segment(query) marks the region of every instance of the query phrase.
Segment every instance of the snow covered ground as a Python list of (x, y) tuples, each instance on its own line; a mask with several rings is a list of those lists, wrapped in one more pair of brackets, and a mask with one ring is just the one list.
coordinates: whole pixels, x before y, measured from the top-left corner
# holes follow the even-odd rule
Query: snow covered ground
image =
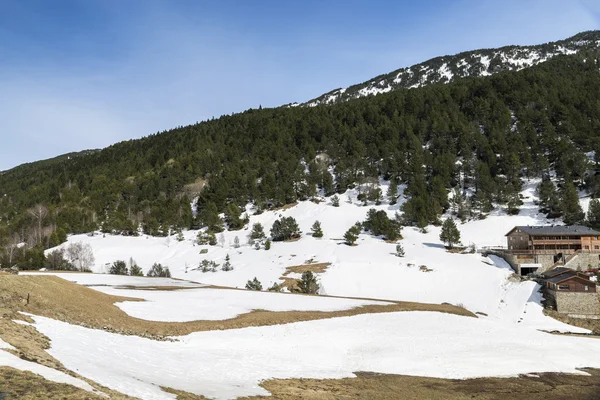
[(104, 274), (80, 273), (54, 272), (37, 272), (23, 271), (19, 274), (26, 275), (53, 275), (78, 284), (86, 286), (111, 286), (150, 287), (177, 287), (186, 288), (207, 286), (199, 283), (170, 278), (148, 277), (128, 276)]
[(600, 367), (600, 339), (550, 335), (527, 327), (503, 324), (497, 321), (430, 312), (401, 312), (397, 313), (372, 314), (271, 326), (219, 331), (198, 332), (178, 338), (179, 342), (165, 342), (89, 329), (41, 317), (34, 317), (36, 328), (51, 339), (50, 354), (62, 362), (65, 366), (101, 384), (124, 393), (148, 400), (159, 399), (175, 399), (174, 395), (162, 392), (158, 386), (166, 386), (218, 399), (230, 399), (240, 396), (269, 394), (257, 385), (263, 380), (271, 378), (333, 378), (352, 377), (355, 370), (448, 378), (463, 378), (489, 376), (513, 376), (517, 374), (547, 371), (576, 373), (580, 367)]
[[(275, 242), (269, 251), (255, 249), (246, 243), (249, 229), (222, 233), (223, 246), (200, 246), (195, 244), (197, 231), (184, 232), (185, 241), (179, 242), (173, 238), (106, 236), (100, 234), (94, 236), (80, 235), (70, 236), (67, 243), (78, 242), (90, 243), (97, 261), (92, 270), (103, 273), (114, 260), (128, 260), (131, 256), (146, 272), (155, 261), (169, 266), (173, 277), (209, 284), (242, 288), (248, 280), (257, 277), (266, 288), (279, 281), (288, 266), (305, 264), (309, 260), (332, 263), (325, 272), (319, 275), (322, 294), (420, 302), (461, 304), (471, 311), (485, 313), (491, 318), (502, 319), (512, 323), (531, 324), (543, 329), (567, 330), (565, 325), (542, 315), (536, 284), (515, 282), (508, 279), (513, 271), (503, 260), (493, 257), (485, 258), (478, 254), (453, 254), (446, 251), (439, 239), (440, 227), (429, 226), (427, 234), (409, 226), (403, 229), (405, 257), (399, 258), (394, 255), (395, 245), (366, 234), (361, 234), (356, 247), (345, 246), (341, 240), (346, 230), (357, 221), (363, 221), (370, 207), (387, 211), (391, 218), (399, 210), (403, 200), (392, 206), (388, 204), (362, 206), (357, 200), (357, 191), (351, 190), (340, 196), (340, 207), (333, 207), (328, 200), (317, 204), (307, 201), (283, 211), (269, 211), (259, 215), (251, 215), (249, 227), (259, 221), (268, 233), (274, 221), (282, 216), (291, 216), (295, 218), (304, 234), (301, 240), (288, 243)], [(505, 234), (516, 225), (529, 225), (560, 222), (546, 220), (533, 203), (538, 179), (525, 182), (522, 194), (525, 202), (518, 216), (508, 216), (501, 210), (494, 211), (485, 219), (459, 224), (463, 243), (479, 246), (505, 246)], [(201, 272), (197, 266), (204, 258), (222, 264), (229, 254), (234, 271)], [(320, 220), (325, 237), (318, 239), (309, 235), (310, 227), (315, 220)], [(236, 235), (243, 245), (237, 249), (233, 245)], [(424, 264), (431, 272), (423, 272), (420, 268)], [(382, 192), (387, 191), (386, 183), (382, 181)], [(200, 250), (207, 250), (207, 254), (200, 254)]]
[(200, 320), (223, 320), (256, 310), (283, 311), (336, 311), (345, 310), (372, 304), (391, 304), (386, 302), (371, 301), (300, 295), (285, 293), (261, 292), (231, 289), (214, 289), (210, 288), (169, 291), (127, 290), (108, 287), (94, 287), (94, 289), (113, 295), (145, 299), (145, 302), (123, 302), (115, 304), (128, 314), (134, 317), (147, 320), (175, 322), (180, 322)]
[(41, 376), (48, 380), (59, 383), (65, 383), (97, 394), (101, 394), (86, 382), (80, 379), (68, 375), (60, 371), (29, 361), (24, 360), (4, 350), (5, 349), (14, 350), (15, 348), (0, 339), (0, 366), (12, 367), (19, 370), (32, 372)]

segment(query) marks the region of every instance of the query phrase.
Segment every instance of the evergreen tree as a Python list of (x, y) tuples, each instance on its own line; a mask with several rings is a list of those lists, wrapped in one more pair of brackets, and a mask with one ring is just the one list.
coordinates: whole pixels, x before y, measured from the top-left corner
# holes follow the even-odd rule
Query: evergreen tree
[(235, 248), (239, 248), (240, 246), (240, 240), (238, 236), (235, 236), (233, 244), (234, 249)]
[(454, 222), (451, 218), (447, 218), (443, 223), (440, 235), (440, 240), (445, 243), (446, 243), (449, 248), (452, 248), (454, 244), (460, 243), (460, 232)]
[(361, 226), (360, 222), (358, 222), (355, 224), (350, 228), (348, 230), (344, 235), (344, 239), (346, 244), (350, 246), (354, 245), (357, 240), (360, 233), (362, 229)]
[(134, 263), (135, 264), (130, 264), (130, 266), (129, 271), (131, 276), (143, 276), (143, 272), (141, 268), (136, 264)]
[(310, 294), (318, 294), (320, 286), (315, 275), (310, 271), (306, 271), (302, 273), (301, 279), (296, 281), (297, 288), (301, 293)]
[(271, 231), (271, 237), (273, 241), (283, 241), (295, 239), (300, 237), (301, 233), (298, 225), (296, 221), (293, 217), (282, 217), (274, 222)]
[(110, 268), (109, 272), (110, 274), (121, 275), (128, 275), (129, 273), (125, 261), (119, 260), (114, 262), (113, 263)]
[(401, 244), (397, 244), (396, 247), (396, 256), (399, 257), (404, 257), (405, 255), (404, 249), (402, 245)]
[(362, 226), (366, 231), (370, 231), (374, 236), (384, 236), (386, 240), (394, 241), (401, 238), (401, 226), (398, 221), (390, 219), (385, 211), (381, 210), (370, 209), (367, 214), (367, 218)]
[(584, 214), (579, 201), (579, 197), (576, 189), (573, 183), (567, 180), (563, 186), (561, 192), (561, 208), (565, 224), (571, 225), (583, 223), (584, 218)]
[(265, 236), (264, 230), (262, 224), (258, 223), (254, 223), (252, 229), (252, 230), (249, 236), (252, 241), (265, 239), (266, 235)]
[(259, 281), (255, 276), (253, 280), (248, 280), (245, 287), (247, 290), (260, 291), (262, 290), (262, 285), (260, 281)]
[(224, 264), (222, 266), (222, 270), (225, 271), (229, 271), (233, 270), (233, 266), (231, 265), (229, 253), (228, 255), (227, 253)]
[(390, 184), (387, 191), (386, 196), (388, 200), (390, 205), (394, 205), (397, 203), (398, 195), (398, 186), (396, 181), (394, 178), (390, 179)]
[(335, 195), (331, 197), (331, 202), (334, 207), (339, 207), (340, 203), (340, 200), (338, 195)]
[(209, 202), (199, 213), (199, 219), (202, 224), (207, 227), (210, 232), (217, 233), (223, 231), (223, 221), (219, 216), (217, 208), (214, 202)]
[(269, 249), (270, 251), (271, 246), (271, 242), (270, 240), (266, 240), (265, 242), (264, 249), (268, 251)]
[(589, 227), (596, 230), (600, 230), (600, 201), (597, 199), (592, 199), (589, 203), (588, 211), (587, 216), (587, 220), (586, 222)]
[(316, 238), (320, 238), (323, 237), (323, 233), (320, 222), (318, 220), (314, 222), (311, 228), (312, 234), (312, 236)]

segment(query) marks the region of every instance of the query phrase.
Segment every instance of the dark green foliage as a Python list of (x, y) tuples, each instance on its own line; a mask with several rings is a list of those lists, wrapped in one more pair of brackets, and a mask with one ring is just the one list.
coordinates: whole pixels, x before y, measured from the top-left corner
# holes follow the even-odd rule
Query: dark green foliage
[(225, 271), (229, 271), (233, 270), (233, 266), (231, 265), (230, 258), (229, 254), (227, 254), (225, 260), (225, 261), (222, 266), (222, 270)]
[(283, 288), (278, 284), (275, 281), (272, 286), (267, 289), (268, 291), (275, 292), (281, 292)]
[(44, 267), (51, 270), (76, 270), (69, 262), (65, 256), (65, 252), (64, 249), (57, 249), (48, 253), (46, 256)]
[(340, 200), (338, 196), (339, 195), (335, 195), (331, 197), (331, 202), (334, 207), (339, 207), (340, 201)]
[(323, 233), (320, 222), (318, 220), (314, 222), (311, 228), (312, 234), (313, 237), (317, 238), (321, 238), (323, 237)]
[(395, 179), (390, 179), (390, 184), (387, 191), (386, 196), (390, 205), (393, 205), (397, 203), (398, 195), (398, 187), (397, 183)]
[(270, 250), (271, 246), (271, 242), (270, 240), (266, 240), (264, 245), (264, 249), (266, 250)]
[(208, 245), (215, 246), (217, 243), (217, 239), (215, 233), (211, 231), (202, 231), (198, 233), (197, 237), (197, 241), (199, 245)]
[(205, 273), (208, 272), (217, 272), (217, 270), (219, 266), (215, 261), (205, 259), (200, 262), (199, 267), (200, 270)]
[(264, 230), (262, 224), (258, 223), (254, 223), (252, 229), (251, 234), (250, 232), (249, 238), (253, 241), (260, 240), (258, 241), (265, 239), (266, 235), (265, 236)]
[(109, 270), (110, 275), (111, 274), (120, 275), (129, 275), (129, 273), (126, 262), (121, 260), (120, 260), (113, 262)]
[(362, 230), (362, 226), (360, 222), (358, 222), (355, 224), (350, 228), (348, 230), (344, 235), (344, 239), (346, 244), (352, 246), (350, 245), (354, 245), (358, 237)]
[(440, 235), (440, 240), (445, 243), (446, 243), (448, 247), (452, 248), (456, 244), (460, 243), (460, 232), (457, 227), (455, 223), (451, 218), (447, 218), (443, 223)]
[(201, 226), (206, 226), (211, 233), (217, 233), (223, 231), (223, 221), (219, 216), (218, 210), (214, 202), (210, 202), (203, 208), (199, 212), (198, 216)]
[[(0, 244), (5, 250), (13, 233), (28, 241), (26, 250), (18, 252), (16, 259), (20, 265), (41, 266), (39, 253), (24, 254), (38, 245), (45, 248), (63, 241), (64, 235), (46, 228), (43, 239), (34, 234), (40, 222), (44, 228), (57, 227), (67, 233), (82, 233), (101, 228), (107, 232), (135, 234), (139, 225), (148, 235), (167, 235), (169, 230), (206, 227), (217, 233), (224, 228), (218, 213), (225, 213), (229, 228), (239, 229), (238, 206), (252, 202), (261, 210), (311, 197), (318, 186), (328, 194), (354, 188), (363, 177), (393, 179), (406, 186), (404, 224), (422, 227), (436, 223), (450, 205), (445, 193), (450, 189), (475, 188), (475, 196), (462, 202), (459, 218), (471, 218), (476, 212), (487, 213), (494, 203), (516, 210), (519, 181), (523, 170), (528, 177), (539, 176), (554, 168), (560, 181), (582, 183), (587, 167), (585, 152), (596, 150), (600, 154), (600, 125), (597, 98), (600, 88), (597, 53), (586, 49), (579, 54), (556, 57), (547, 62), (518, 72), (501, 72), (488, 78), (464, 79), (449, 84), (397, 91), (329, 106), (264, 108), (244, 112), (116, 144), (105, 149), (23, 165), (0, 174)], [(50, 211), (41, 221), (34, 221), (26, 210), (41, 203)], [(593, 194), (600, 193), (600, 178), (592, 174), (584, 182)], [(318, 153), (327, 154), (327, 163), (310, 162), (307, 174), (303, 160), (315, 160)], [(577, 210), (568, 209), (568, 221), (582, 220)], [(198, 197), (197, 216), (193, 217), (190, 202)], [(382, 195), (376, 191), (365, 194), (377, 203)], [(335, 183), (323, 172), (332, 166)]]
[(363, 222), (362, 226), (366, 231), (370, 231), (374, 236), (382, 236), (387, 240), (394, 241), (401, 238), (401, 226), (398, 221), (390, 219), (385, 211), (381, 210), (377, 211), (374, 209), (370, 209), (367, 214), (367, 219)]
[(238, 230), (242, 228), (247, 221), (247, 219), (241, 219), (241, 210), (237, 205), (233, 204), (229, 204), (225, 210), (225, 221), (227, 224), (229, 230)]
[(296, 221), (293, 217), (282, 217), (274, 222), (270, 232), (273, 241), (282, 241), (294, 239), (299, 238), (301, 234), (298, 225)]
[(255, 276), (253, 280), (248, 280), (246, 284), (245, 288), (249, 290), (260, 291), (262, 290), (262, 285), (260, 281), (259, 281)]
[(401, 244), (397, 244), (396, 247), (396, 256), (399, 257), (404, 257), (405, 255), (404, 249), (402, 245)]
[(600, 201), (597, 199), (592, 199), (589, 203), (588, 211), (587, 215), (586, 224), (593, 229), (600, 230)]
[(141, 268), (132, 260), (130, 260), (130, 263), (129, 272), (131, 276), (143, 276), (143, 272)]
[(301, 279), (296, 281), (296, 285), (299, 292), (307, 294), (318, 294), (320, 286), (315, 275), (310, 271), (306, 271), (302, 273)]
[(147, 275), (149, 277), (165, 277), (170, 278), (171, 276), (170, 272), (168, 267), (164, 267), (159, 263), (155, 263), (148, 272)]
[(539, 203), (540, 211), (547, 214), (547, 218), (555, 218), (560, 217), (562, 213), (561, 206), (556, 187), (549, 177), (544, 177), (540, 183), (537, 188), (537, 192), (539, 199)]
[(583, 221), (585, 216), (579, 202), (579, 197), (575, 185), (571, 182), (567, 180), (561, 189), (561, 209), (564, 222), (569, 225), (574, 224), (581, 224)]

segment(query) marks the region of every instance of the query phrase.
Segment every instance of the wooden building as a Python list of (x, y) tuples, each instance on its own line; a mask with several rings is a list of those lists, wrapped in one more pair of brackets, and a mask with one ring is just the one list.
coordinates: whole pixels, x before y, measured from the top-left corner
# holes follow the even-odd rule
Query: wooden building
[(541, 274), (542, 278), (540, 282), (543, 286), (543, 290), (546, 306), (573, 317), (582, 318), (593, 318), (597, 319), (600, 314), (600, 299), (598, 296), (596, 282), (591, 281), (588, 276), (580, 272), (572, 270), (568, 268), (559, 267)]
[(546, 272), (542, 274), (544, 286), (551, 290), (573, 292), (596, 292), (596, 283), (590, 280), (588, 276), (582, 273), (566, 268), (557, 268), (557, 269)]
[(584, 226), (571, 225), (561, 226), (555, 225), (553, 226), (517, 226), (506, 234), (507, 240), (507, 250), (515, 254), (569, 254), (577, 252), (600, 253), (600, 232)]

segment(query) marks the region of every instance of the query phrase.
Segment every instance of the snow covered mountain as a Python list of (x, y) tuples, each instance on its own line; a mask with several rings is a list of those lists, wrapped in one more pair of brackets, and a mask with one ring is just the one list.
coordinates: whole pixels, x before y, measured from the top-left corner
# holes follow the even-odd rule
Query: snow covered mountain
[(600, 47), (600, 31), (586, 31), (564, 40), (539, 45), (527, 46), (509, 46), (493, 49), (483, 49), (465, 52), (454, 55), (437, 57), (409, 67), (398, 69), (387, 74), (381, 75), (363, 83), (344, 88), (335, 89), (303, 104), (305, 106), (316, 106), (322, 104), (333, 104), (357, 98), (384, 93), (394, 90), (415, 88), (437, 83), (448, 83), (458, 78), (488, 76), (499, 72), (521, 70), (544, 62), (558, 55), (571, 55), (586, 49), (596, 48)]

